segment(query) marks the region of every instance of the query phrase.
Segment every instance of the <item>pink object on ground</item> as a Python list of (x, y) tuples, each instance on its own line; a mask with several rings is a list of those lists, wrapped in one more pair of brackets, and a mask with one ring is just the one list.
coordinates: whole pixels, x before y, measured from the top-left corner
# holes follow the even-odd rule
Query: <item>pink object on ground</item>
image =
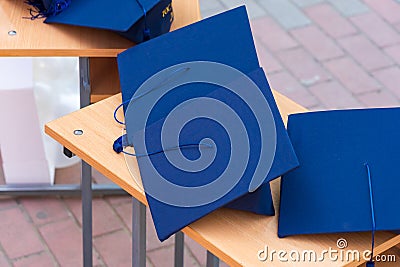
[(0, 85), (0, 146), (2, 157), (2, 161), (5, 178), (7, 184), (52, 184), (54, 180), (54, 167), (49, 166), (46, 157), (37, 111), (33, 90), (32, 67), (32, 60), (27, 58), (0, 58), (0, 65), (1, 72)]

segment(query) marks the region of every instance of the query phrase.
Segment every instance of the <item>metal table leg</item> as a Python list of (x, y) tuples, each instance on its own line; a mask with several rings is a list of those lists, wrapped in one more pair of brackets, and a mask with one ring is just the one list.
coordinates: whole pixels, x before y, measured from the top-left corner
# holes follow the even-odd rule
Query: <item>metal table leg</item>
[(177, 267), (183, 267), (184, 263), (184, 236), (183, 232), (179, 232), (175, 234), (175, 249), (174, 254), (175, 252), (174, 259), (175, 259), (174, 266)]
[(87, 162), (82, 161), (82, 180), (81, 185), (82, 191), (81, 189), (82, 203), (82, 224), (83, 246), (83, 267), (91, 267), (92, 265), (92, 223), (92, 205), (91, 174), (91, 166), (86, 163)]
[(146, 207), (140, 202), (134, 198), (132, 198), (132, 267), (146, 267)]
[[(83, 267), (89, 267), (93, 266), (92, 243), (92, 183), (91, 166), (82, 160), (81, 185), (82, 207), (82, 226), (83, 248)], [(90, 85), (89, 58), (79, 58), (80, 89), (80, 107), (83, 108), (90, 104)]]
[[(15, 196), (35, 196), (40, 197), (53, 195), (56, 196), (81, 196), (81, 184), (58, 184), (54, 185), (0, 185), (0, 195)], [(123, 190), (117, 185), (113, 184), (92, 184), (92, 192), (94, 196), (119, 195), (128, 196), (129, 194)]]
[(219, 265), (219, 260), (216, 256), (211, 253), (212, 252), (207, 251), (207, 261), (206, 266), (209, 267), (218, 267)]

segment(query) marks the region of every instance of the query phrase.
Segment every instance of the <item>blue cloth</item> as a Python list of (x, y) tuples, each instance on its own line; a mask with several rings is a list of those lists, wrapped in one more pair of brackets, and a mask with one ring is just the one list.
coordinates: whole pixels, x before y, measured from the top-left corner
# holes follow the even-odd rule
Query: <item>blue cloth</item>
[(335, 233), (344, 232), (372, 231), (373, 227), (368, 173), (365, 164), (370, 167), (374, 213), (376, 221), (376, 230), (400, 230), (400, 214), (394, 211), (400, 202), (398, 170), (398, 164), (400, 160), (400, 125), (398, 121), (400, 114), (400, 108), (387, 108), (385, 109), (370, 109), (331, 111), (297, 114), (289, 116), (288, 127), (289, 134), (300, 163), (300, 167), (283, 176), (281, 184), (281, 197), (278, 233), (280, 237), (299, 234)]

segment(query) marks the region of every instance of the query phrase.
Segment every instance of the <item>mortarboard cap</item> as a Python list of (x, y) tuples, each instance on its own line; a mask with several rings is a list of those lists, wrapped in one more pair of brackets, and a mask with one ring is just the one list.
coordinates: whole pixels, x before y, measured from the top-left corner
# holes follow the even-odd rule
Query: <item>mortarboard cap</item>
[(281, 182), (281, 196), (278, 235), (282, 237), (290, 235), (368, 231), (383, 230), (400, 230), (400, 214), (393, 211), (400, 201), (398, 170), (400, 143), (399, 135), (400, 131), (400, 126), (397, 121), (400, 116), (400, 108), (387, 108), (385, 109), (371, 109), (349, 110), (316, 112), (290, 115), (288, 122), (288, 133), (300, 163), (300, 167), (284, 175)]
[(50, 9), (52, 4), (54, 4), (57, 2), (53, 0), (42, 0), (42, 2), (44, 6), (46, 9)]
[[(171, 4), (171, 0), (118, 0), (112, 1), (106, 0), (29, 0), (28, 3), (34, 6), (39, 10), (39, 14), (46, 17), (45, 23), (55, 23), (96, 28), (114, 31), (132, 41), (139, 43), (148, 39), (153, 38), (169, 31), (173, 20), (173, 13)], [(40, 8), (41, 1), (45, 8)]]
[(72, 1), (70, 0), (26, 0), (25, 3), (37, 9), (37, 11), (46, 12), (46, 11), (55, 10), (57, 5), (59, 6), (62, 5), (64, 6), (69, 4)]
[(245, 8), (240, 7), (159, 37), (125, 51), (118, 56), (118, 62), (123, 102), (128, 103), (124, 107), (128, 142), (134, 146), (146, 195), (158, 236), (162, 240), (212, 211), (224, 206), (270, 215), (274, 213), (271, 194), (268, 182), (298, 165), (297, 161), (264, 73), (259, 65)]
[(62, 11), (68, 7), (72, 0), (25, 0), (24, 2), (30, 6), (33, 7), (29, 9), (31, 14), (31, 19), (41, 18), (55, 15)]

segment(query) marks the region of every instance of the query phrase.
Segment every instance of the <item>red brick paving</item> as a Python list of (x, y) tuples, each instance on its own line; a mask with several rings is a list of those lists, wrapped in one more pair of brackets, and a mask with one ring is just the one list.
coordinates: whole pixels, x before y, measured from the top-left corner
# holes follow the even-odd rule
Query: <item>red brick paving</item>
[(0, 243), (9, 259), (12, 259), (28, 255), (39, 252), (45, 250), (45, 246), (41, 240), (36, 228), (34, 226), (29, 220), (29, 219), (18, 206), (14, 208), (0, 211), (1, 224), (0, 231)]
[(376, 14), (372, 13), (368, 13), (354, 17), (351, 19), (355, 25), (359, 27), (361, 31), (365, 33), (369, 38), (379, 46), (382, 47), (388, 46), (400, 43), (400, 35), (388, 24), (380, 17)]
[[(370, 8), (370, 12), (362, 14), (345, 17), (326, 0), (300, 9), (313, 23), (308, 26), (293, 29), (289, 32), (271, 17), (266, 16), (252, 20), (252, 27), (257, 47), (260, 63), (264, 68), (273, 87), (297, 101), (314, 110), (342, 108), (398, 106), (400, 97), (400, 4), (393, 0), (363, 0)], [(19, 199), (0, 199), (0, 266), (81, 266), (82, 258), (80, 199), (36, 198), (21, 198)], [(94, 266), (131, 266), (131, 199), (127, 197), (107, 197), (94, 200)], [(163, 243), (158, 241), (148, 212), (147, 233), (148, 266), (172, 266), (173, 238)], [(186, 237), (185, 262), (189, 266), (205, 266), (206, 251), (198, 244)], [(79, 181), (79, 165), (72, 167), (72, 171), (57, 170), (57, 181)], [(109, 181), (94, 171), (95, 180), (100, 183)]]
[(339, 57), (344, 55), (342, 49), (335, 44), (328, 36), (317, 27), (313, 25), (305, 27), (296, 29), (291, 31), (292, 35), (318, 60), (322, 61), (325, 60)]
[(24, 207), (28, 213), (35, 224), (39, 225), (48, 223), (64, 219), (70, 216), (70, 214), (63, 201), (63, 200), (56, 198), (26, 198), (19, 201)]
[[(56, 262), (49, 253), (45, 252), (42, 252), (44, 253), (35, 254), (25, 258), (19, 259), (14, 262), (14, 267), (26, 267), (30, 266), (45, 267), (51, 267), (56, 265), (57, 263)], [(5, 265), (0, 265), (0, 266), (4, 266)]]
[(394, 26), (394, 29), (395, 27), (400, 34), (400, 23), (396, 24)]
[(283, 68), (281, 64), (280, 64), (267, 50), (265, 54), (264, 52), (264, 56), (260, 57), (260, 67), (261, 65), (264, 69), (266, 73), (273, 73), (282, 70)]
[(122, 204), (127, 203), (131, 203), (131, 198), (130, 198), (126, 196), (109, 196), (103, 198), (108, 202), (114, 207), (115, 207)]
[(305, 9), (305, 13), (329, 35), (334, 38), (337, 38), (357, 33), (357, 29), (344, 17), (341, 16), (339, 12), (335, 10), (332, 6), (326, 3), (321, 4), (313, 6)]
[[(185, 237), (185, 242), (187, 246), (189, 251), (191, 252), (191, 256), (195, 258), (201, 266), (206, 266), (207, 252), (203, 247), (189, 237)], [(225, 262), (221, 261), (220, 262), (220, 267), (223, 267), (228, 266)], [(190, 253), (188, 252), (184, 251), (186, 252), (184, 253)]]
[(11, 265), (8, 260), (4, 253), (1, 250), (0, 252), (0, 266), (5, 267), (11, 266)]
[(201, 266), (205, 266), (206, 264), (206, 252), (202, 246), (189, 237), (185, 237), (185, 242), (189, 248), (192, 253), (193, 257), (196, 258), (196, 259)]
[[(150, 260), (154, 267), (156, 267), (173, 266), (174, 260), (174, 247), (172, 246), (168, 246), (161, 249), (156, 250), (154, 251), (148, 252), (148, 255), (151, 260)], [(185, 249), (184, 266), (187, 267), (198, 267), (200, 266), (196, 259), (193, 256), (190, 251), (186, 250)]]
[[(120, 221), (117, 217), (115, 212), (106, 201), (100, 198), (95, 198), (93, 201), (93, 236), (96, 236), (110, 232), (121, 229), (121, 225)], [(82, 220), (81, 203), (79, 199), (75, 198), (67, 199), (65, 201), (79, 223), (82, 224)]]
[(269, 75), (269, 79), (270, 85), (274, 88), (279, 88), (279, 91), (290, 98), (296, 98), (298, 103), (308, 108), (314, 107), (314, 106), (318, 105), (318, 100), (312, 95), (294, 78), (287, 72), (280, 72)]
[(132, 231), (132, 202), (130, 201), (127, 203), (123, 203), (117, 206), (114, 206), (114, 208), (116, 212), (122, 221), (125, 225), (126, 228), (130, 230), (128, 231)]
[(386, 67), (394, 64), (390, 57), (386, 56), (382, 50), (380, 49), (363, 35), (354, 35), (340, 40), (338, 41), (341, 46), (363, 67), (367, 70), (370, 71), (377, 69)]
[(282, 65), (275, 58), (259, 40), (255, 40), (255, 44), (259, 60), (260, 65), (262, 66), (267, 73), (271, 73), (279, 71), (283, 69)]
[(394, 107), (399, 106), (400, 102), (394, 97), (394, 95), (387, 91), (380, 91), (380, 90), (375, 92), (371, 92), (357, 96), (358, 100), (366, 106), (371, 107)]
[(342, 86), (336, 81), (329, 82), (323, 83), (312, 86), (309, 88), (310, 92), (314, 94), (327, 109), (335, 109), (352, 108), (361, 107), (361, 105), (356, 99), (352, 97), (351, 93)]
[(309, 53), (302, 48), (293, 49), (284, 51), (277, 54), (279, 59), (288, 70), (298, 79), (300, 83), (306, 86), (310, 86), (316, 84), (316, 83), (325, 81), (331, 78), (331, 75), (324, 69), (322, 65), (317, 62)]
[(129, 232), (122, 230), (117, 231), (117, 232), (101, 236), (94, 239), (94, 245), (96, 249), (100, 254), (105, 264), (115, 267), (120, 266), (122, 267), (127, 266), (131, 266), (132, 259), (131, 250), (131, 238)]
[(399, 45), (395, 45), (390, 47), (385, 48), (384, 50), (387, 54), (388, 55), (398, 64), (396, 65), (400, 65), (400, 43)]
[(18, 205), (15, 199), (11, 198), (1, 198), (0, 201), (0, 210), (6, 209), (10, 208), (15, 207)]
[(390, 23), (394, 24), (396, 23), (400, 23), (400, 7), (399, 3), (394, 0), (378, 0), (380, 1), (372, 0), (364, 0), (365, 4), (366, 3), (372, 8), (387, 21)]
[(290, 35), (275, 22), (274, 22), (272, 18), (266, 17), (254, 20), (252, 23), (252, 27), (253, 31), (255, 37), (261, 41), (264, 45), (273, 52), (277, 51), (296, 47), (298, 44)]
[(374, 72), (373, 75), (388, 89), (394, 94), (398, 97), (400, 98), (400, 66), (395, 66), (397, 67), (393, 67), (377, 71)]
[(72, 218), (66, 220), (53, 223), (45, 225), (39, 228), (44, 240), (48, 245), (51, 251), (60, 265), (67, 266), (80, 266), (82, 263), (82, 240), (80, 230)]
[(348, 89), (351, 93), (356, 94), (368, 92), (375, 91), (381, 87), (379, 83), (375, 80), (365, 71), (355, 63), (355, 61), (350, 58), (340, 58), (325, 63), (326, 68)]

